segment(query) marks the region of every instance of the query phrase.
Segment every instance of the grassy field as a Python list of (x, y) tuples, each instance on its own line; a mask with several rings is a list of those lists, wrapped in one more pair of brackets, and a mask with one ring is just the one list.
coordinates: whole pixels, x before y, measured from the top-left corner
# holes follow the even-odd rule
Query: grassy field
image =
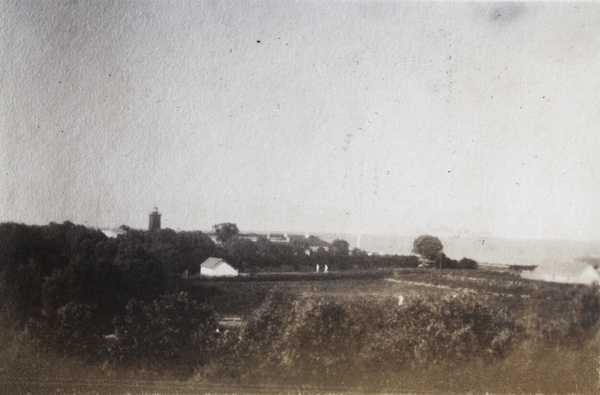
[(212, 279), (192, 278), (187, 281), (186, 288), (195, 299), (210, 304), (218, 314), (248, 316), (260, 306), (270, 292), (276, 289), (291, 292), (300, 298), (329, 298), (333, 300), (376, 300), (393, 306), (398, 304), (399, 295), (403, 296), (405, 302), (418, 298), (440, 299), (448, 296), (475, 294), (495, 302), (499, 306), (508, 306), (513, 312), (542, 314), (550, 319), (563, 313), (561, 309), (570, 310), (576, 302), (571, 294), (586, 287), (574, 285), (553, 284), (519, 278), (504, 272), (465, 270), (400, 269), (388, 271), (355, 273), (311, 274), (267, 274), (244, 278)]

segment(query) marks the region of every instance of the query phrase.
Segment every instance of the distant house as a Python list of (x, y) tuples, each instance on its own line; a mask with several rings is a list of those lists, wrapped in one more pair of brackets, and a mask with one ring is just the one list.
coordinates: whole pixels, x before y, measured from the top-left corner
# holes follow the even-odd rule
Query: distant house
[(292, 242), (292, 241), (296, 240), (307, 243), (309, 252), (315, 252), (321, 248), (328, 252), (330, 245), (331, 244), (327, 242), (314, 235), (304, 234), (306, 235), (291, 235), (287, 236), (288, 242)]
[(265, 237), (261, 235), (256, 233), (246, 233), (242, 234), (239, 234), (238, 238), (246, 239), (251, 241), (254, 242), (258, 241), (259, 238), (263, 237)]
[(205, 276), (238, 276), (238, 271), (224, 260), (220, 258), (211, 257), (206, 260), (200, 265), (200, 275)]
[(530, 279), (553, 282), (576, 284), (586, 284), (590, 285), (599, 283), (600, 279), (600, 275), (598, 273), (589, 263), (577, 261), (567, 263), (559, 262), (550, 262), (539, 265), (535, 270), (521, 273), (521, 277)]
[(269, 232), (266, 237), (270, 242), (277, 243), (288, 243), (290, 242), (290, 238), (288, 234), (286, 233), (271, 233)]

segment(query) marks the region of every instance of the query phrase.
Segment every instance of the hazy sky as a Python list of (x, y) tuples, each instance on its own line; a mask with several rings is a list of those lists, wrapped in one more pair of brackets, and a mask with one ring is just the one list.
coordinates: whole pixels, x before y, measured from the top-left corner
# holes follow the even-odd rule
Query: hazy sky
[(423, 232), (457, 236), (492, 234), (498, 236), (537, 238), (600, 239), (600, 101), (600, 4), (567, 2), (503, 3), (360, 1), (18, 1), (0, 4), (0, 220), (42, 224), (68, 220), (90, 226), (147, 226), (147, 214), (156, 204), (163, 213), (163, 226), (175, 229), (208, 229), (217, 222), (236, 222), (241, 230), (386, 233), (409, 235)]

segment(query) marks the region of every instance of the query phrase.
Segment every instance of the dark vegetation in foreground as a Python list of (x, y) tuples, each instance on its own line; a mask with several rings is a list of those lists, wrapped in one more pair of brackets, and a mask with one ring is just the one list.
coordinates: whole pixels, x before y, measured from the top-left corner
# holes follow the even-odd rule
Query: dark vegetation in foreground
[[(198, 232), (133, 232), (110, 240), (100, 232), (67, 223), (41, 227), (12, 224), (0, 224), (0, 387), (5, 393), (54, 391), (51, 385), (56, 379), (56, 388), (79, 392), (81, 383), (64, 381), (75, 372), (82, 382), (98, 384), (95, 391), (123, 393), (122, 380), (149, 380), (139, 388), (126, 387), (128, 392), (153, 392), (155, 380), (180, 380), (180, 386), (168, 392), (185, 392), (186, 385), (229, 385), (241, 392), (246, 388), (297, 388), (307, 392), (357, 390), (391, 392), (597, 392), (600, 388), (599, 294), (597, 288), (526, 281), (506, 274), (483, 271), (415, 268), (414, 257), (361, 257), (363, 261), (353, 260), (352, 255), (320, 254), (337, 273), (310, 274), (315, 257), (291, 253), (286, 264), (307, 274), (260, 274), (228, 280), (183, 279), (180, 274), (212, 255), (229, 254)], [(223, 317), (238, 316), (242, 325), (226, 328)], [(272, 255), (261, 268), (282, 270)], [(237, 257), (240, 267), (256, 264), (249, 258)]]

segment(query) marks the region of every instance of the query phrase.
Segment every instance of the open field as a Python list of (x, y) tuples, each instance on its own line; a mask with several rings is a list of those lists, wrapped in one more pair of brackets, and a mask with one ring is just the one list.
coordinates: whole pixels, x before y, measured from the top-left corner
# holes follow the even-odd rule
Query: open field
[(186, 288), (195, 299), (210, 304), (218, 314), (247, 316), (259, 307), (270, 292), (277, 289), (290, 292), (300, 298), (326, 298), (339, 301), (360, 300), (372, 300), (392, 306), (397, 305), (400, 294), (408, 304), (411, 299), (420, 298), (441, 299), (445, 297), (470, 294), (480, 296), (494, 302), (497, 308), (506, 306), (516, 313), (535, 313), (551, 319), (553, 315), (560, 315), (572, 309), (573, 298), (571, 294), (587, 287), (574, 285), (553, 284), (519, 278), (504, 272), (480, 270), (462, 270), (399, 269), (386, 271), (321, 274), (265, 274), (248, 277), (214, 279), (194, 278), (187, 281)]

